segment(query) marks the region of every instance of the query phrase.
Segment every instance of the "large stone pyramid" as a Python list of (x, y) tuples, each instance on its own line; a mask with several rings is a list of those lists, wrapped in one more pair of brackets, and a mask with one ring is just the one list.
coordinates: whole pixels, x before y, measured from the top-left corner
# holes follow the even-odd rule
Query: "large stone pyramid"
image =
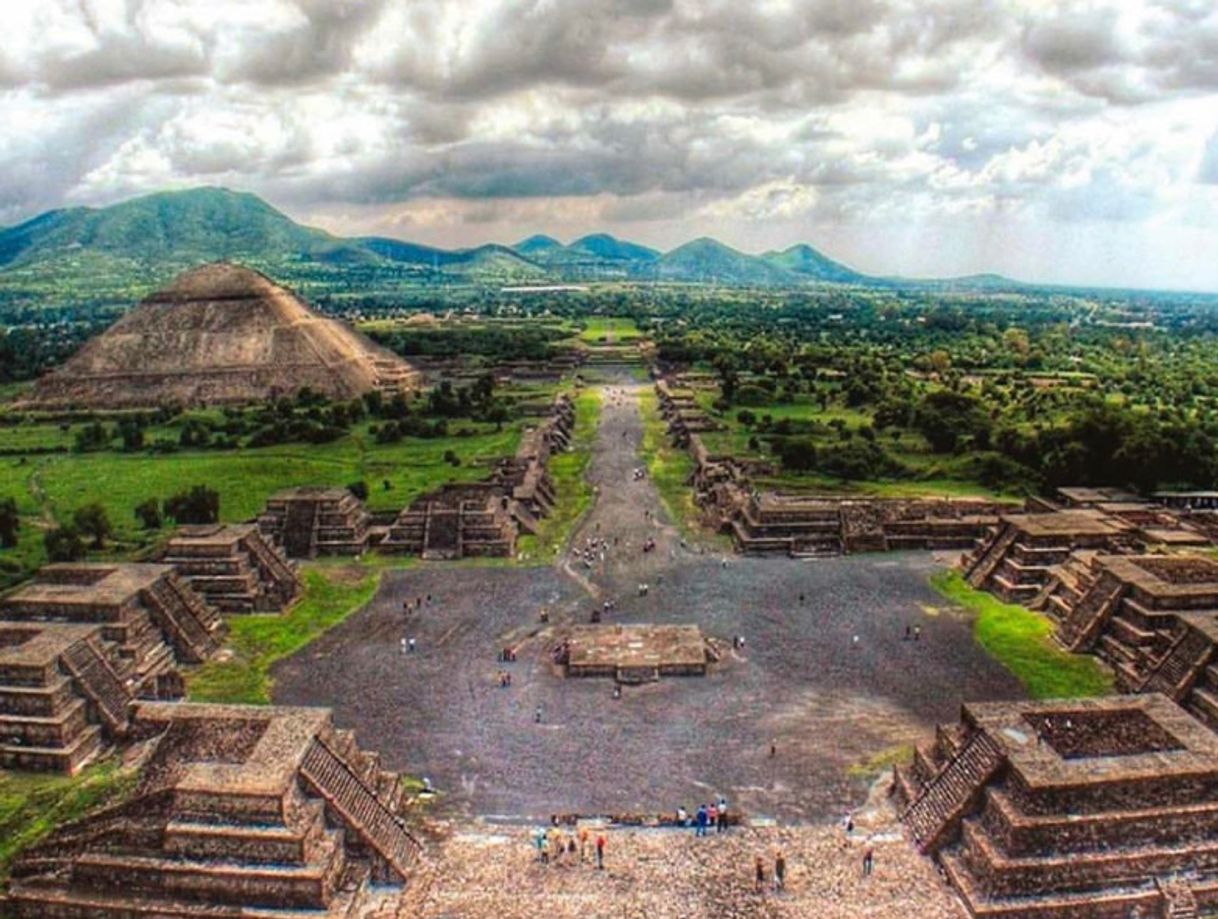
[(151, 295), (101, 335), (93, 339), (61, 367), (39, 380), (27, 404), (35, 408), (119, 408), (179, 404), (184, 406), (248, 402), (293, 395), (304, 386), (335, 399), (351, 399), (376, 388), (390, 392), (417, 387), (420, 375), (408, 364), (340, 322), (320, 316), (295, 295), (254, 270), (227, 263), (213, 263), (187, 271), (162, 290)]

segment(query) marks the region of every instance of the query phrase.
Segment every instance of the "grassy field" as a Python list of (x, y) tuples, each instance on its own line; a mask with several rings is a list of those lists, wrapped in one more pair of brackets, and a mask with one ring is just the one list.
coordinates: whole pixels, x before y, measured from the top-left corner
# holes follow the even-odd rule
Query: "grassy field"
[(559, 554), (577, 523), (591, 504), (593, 492), (585, 477), (600, 414), (600, 396), (596, 390), (583, 390), (574, 398), (575, 420), (569, 450), (550, 457), (548, 468), (555, 485), (557, 496), (557, 505), (551, 515), (541, 521), (538, 534), (522, 536), (518, 542), (518, 557), (531, 564), (550, 562)]
[(643, 333), (638, 329), (633, 319), (616, 317), (589, 317), (585, 322), (585, 327), (580, 336), (580, 340), (586, 343), (622, 343), (636, 340), (643, 337)]
[[(430, 439), (408, 438), (393, 444), (377, 444), (364, 424), (328, 445), (290, 444), (253, 449), (184, 451), (170, 454), (103, 452), (0, 457), (0, 497), (14, 496), (22, 516), (22, 541), (20, 547), (0, 554), (30, 566), (43, 561), (40, 537), (43, 520), (69, 521), (77, 507), (100, 500), (114, 526), (117, 541), (135, 548), (158, 535), (141, 530), (132, 513), (136, 505), (149, 498), (163, 499), (191, 485), (203, 484), (219, 492), (221, 519), (229, 523), (255, 517), (272, 493), (294, 485), (344, 486), (360, 479), (368, 484), (371, 510), (396, 510), (423, 493), (451, 481), (472, 481), (484, 478), (495, 459), (513, 454), (519, 442), (523, 421), (496, 431), (493, 425), (457, 422), (452, 429), (467, 428), (472, 435)], [(451, 450), (461, 462), (455, 467), (443, 458)]]
[(187, 696), (190, 701), (259, 704), (269, 704), (271, 687), (270, 668), (277, 661), (294, 653), (363, 606), (373, 597), (380, 580), (378, 560), (366, 565), (351, 562), (310, 564), (303, 571), (305, 589), (300, 600), (285, 614), (233, 616), (229, 618), (230, 631), (224, 652), (187, 675)]
[(957, 571), (947, 570), (931, 575), (930, 584), (945, 598), (974, 614), (974, 635), (979, 644), (1022, 683), (1031, 697), (1036, 699), (1097, 696), (1112, 692), (1113, 675), (1093, 657), (1067, 653), (1054, 644), (1051, 637), (1052, 625), (1047, 618), (1020, 606), (1004, 603), (987, 593), (971, 588)]
[(796, 436), (809, 438), (819, 449), (843, 443), (834, 426), (841, 426), (853, 438), (873, 420), (867, 413), (831, 402), (824, 409), (811, 394), (800, 394), (792, 401), (733, 407), (723, 412), (714, 408), (717, 390), (696, 390), (695, 398), (700, 408), (724, 427), (700, 436), (710, 452), (771, 464), (778, 470), (771, 477), (755, 476), (755, 483), (761, 488), (832, 493), (850, 493), (881, 497), (971, 497), (991, 499), (1016, 498), (1020, 496), (997, 491), (972, 480), (968, 467), (972, 457), (934, 454), (923, 435), (903, 429), (895, 440), (887, 430), (877, 436), (877, 442), (909, 471), (906, 476), (888, 479), (848, 480), (823, 475), (783, 472), (779, 458), (768, 448), (767, 435), (758, 423), (746, 425), (737, 418), (742, 411), (750, 412), (759, 420), (769, 415), (773, 422), (791, 421), (796, 427)]
[(89, 767), (72, 777), (39, 773), (22, 773), (0, 770), (0, 884), (6, 879), (13, 859), (19, 851), (38, 842), (57, 826), (78, 819), (91, 810), (119, 799), (134, 787), (135, 772), (121, 769), (116, 758)]
[(658, 398), (653, 388), (647, 387), (640, 391), (639, 405), (643, 423), (643, 434), (640, 453), (670, 517), (676, 524), (685, 539), (704, 544), (726, 542), (727, 537), (709, 532), (699, 524), (700, 515), (689, 480), (694, 470), (694, 461), (686, 450), (673, 446), (668, 437), (665, 423), (659, 412)]

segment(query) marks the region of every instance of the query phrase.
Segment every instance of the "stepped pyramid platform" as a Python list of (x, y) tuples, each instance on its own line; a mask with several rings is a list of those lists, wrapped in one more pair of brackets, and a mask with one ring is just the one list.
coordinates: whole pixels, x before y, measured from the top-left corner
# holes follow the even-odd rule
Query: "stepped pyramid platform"
[(783, 553), (793, 555), (828, 555), (849, 552), (961, 548), (974, 545), (979, 536), (997, 523), (1001, 514), (1011, 506), (989, 501), (968, 499), (876, 499), (754, 492), (731, 514), (730, 529), (738, 550), (746, 554)]
[(972, 916), (1020, 919), (1151, 917), (1176, 916), (1182, 904), (1213, 908), (1218, 901), (1218, 736), (1166, 697), (1150, 694), (1086, 700), (964, 704), (959, 725), (940, 727), (933, 744), (917, 746), (913, 764), (895, 769), (895, 795), (904, 821), (921, 850), (936, 857)]
[(1218, 561), (1202, 556), (1093, 555), (1061, 567), (1044, 608), (1058, 620), (1057, 639), (1070, 650), (1094, 653), (1113, 666), (1119, 687), (1128, 692), (1162, 692), (1213, 727), (1218, 728)]
[(517, 532), (517, 522), (511, 511), (512, 502), (496, 482), (465, 484), (451, 484), (418, 499), (401, 512), (378, 547), (380, 552), (418, 555), (426, 559), (455, 559), (467, 557), (509, 557), (513, 554)]
[(18, 919), (129, 919), (133, 917), (355, 917), (367, 903), (371, 884), (405, 884), (415, 870), (420, 848), (400, 817), (401, 791), (397, 776), (381, 771), (376, 757), (359, 751), (350, 734), (335, 729), (328, 709), (145, 703), (133, 707), (131, 735), (144, 746), (137, 787), (128, 799), (58, 828), (43, 842), (23, 852), (12, 867), (6, 914)]
[(340, 322), (316, 314), (301, 299), (256, 271), (224, 262), (205, 265), (183, 273), (167, 287), (149, 296), (60, 367), (37, 382), (26, 406), (45, 409), (118, 408), (175, 405), (238, 404), (292, 396), (305, 387), (332, 399), (350, 400), (374, 389), (392, 394), (419, 388), (420, 376), (413, 367)]
[(0, 768), (74, 773), (127, 730), (132, 690), (118, 675), (122, 668), (115, 647), (103, 640), (101, 625), (0, 622)]
[(162, 551), (160, 560), (175, 567), (184, 580), (213, 606), (225, 613), (278, 612), (291, 605), (300, 593), (301, 583), (295, 568), (253, 524), (211, 525), (184, 527), (171, 538)]
[(0, 621), (32, 623), (76, 623), (100, 627), (101, 639), (115, 647), (112, 657), (119, 676), (135, 695), (159, 698), (181, 695), (181, 679), (177, 672), (178, 664), (196, 664), (208, 659), (219, 647), (226, 630), (223, 620), (169, 565), (121, 563), (68, 563), (43, 566), (33, 580), (0, 599)]
[(963, 574), (971, 586), (990, 591), (1008, 602), (1030, 603), (1049, 587), (1054, 567), (1063, 563), (1076, 550), (1092, 550), (1111, 553), (1129, 549), (1135, 541), (1135, 526), (1097, 509), (1072, 509), (1041, 513), (1007, 514), (984, 536), (977, 539), (972, 551), (962, 559)]
[(304, 486), (284, 490), (271, 497), (257, 521), (258, 530), (289, 558), (295, 559), (334, 555), (360, 555), (369, 547), (369, 515), (363, 504), (348, 489)]
[(716, 658), (715, 652), (696, 625), (639, 625), (575, 625), (558, 650), (557, 657), (567, 677), (609, 677), (624, 683), (652, 682), (663, 676), (702, 676), (706, 674), (709, 662)]

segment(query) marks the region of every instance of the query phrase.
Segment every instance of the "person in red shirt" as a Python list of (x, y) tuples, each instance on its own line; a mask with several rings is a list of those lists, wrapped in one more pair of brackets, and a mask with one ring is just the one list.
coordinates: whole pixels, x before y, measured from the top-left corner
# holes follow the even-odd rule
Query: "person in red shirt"
[(604, 834), (598, 834), (595, 845), (596, 853), (597, 868), (603, 871), (604, 865), (604, 854), (606, 843), (606, 838)]

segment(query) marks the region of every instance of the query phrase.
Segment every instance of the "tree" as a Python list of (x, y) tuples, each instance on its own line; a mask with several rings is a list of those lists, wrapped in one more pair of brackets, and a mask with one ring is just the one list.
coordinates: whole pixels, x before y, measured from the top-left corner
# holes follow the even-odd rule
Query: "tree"
[(84, 535), (92, 538), (93, 542), (92, 547), (99, 550), (104, 547), (105, 540), (112, 534), (113, 528), (103, 504), (95, 502), (81, 507), (76, 510), (73, 517), (75, 529)]
[(85, 425), (75, 434), (75, 451), (80, 452), (93, 452), (108, 449), (112, 435), (100, 421), (95, 421)]
[(155, 498), (150, 498), (135, 507), (134, 512), (135, 518), (140, 521), (143, 528), (148, 530), (161, 528), (163, 522), (162, 515), (158, 502)]
[(12, 548), (17, 544), (18, 532), (20, 525), (19, 515), (15, 499), (10, 497), (0, 500), (0, 548)]
[(80, 560), (85, 554), (85, 545), (78, 532), (73, 527), (60, 527), (47, 532), (44, 537), (44, 546), (49, 560), (53, 562), (67, 562)]
[(187, 491), (180, 492), (164, 501), (163, 506), (165, 515), (180, 524), (204, 524), (218, 522), (220, 501), (218, 492), (203, 485), (194, 485)]

